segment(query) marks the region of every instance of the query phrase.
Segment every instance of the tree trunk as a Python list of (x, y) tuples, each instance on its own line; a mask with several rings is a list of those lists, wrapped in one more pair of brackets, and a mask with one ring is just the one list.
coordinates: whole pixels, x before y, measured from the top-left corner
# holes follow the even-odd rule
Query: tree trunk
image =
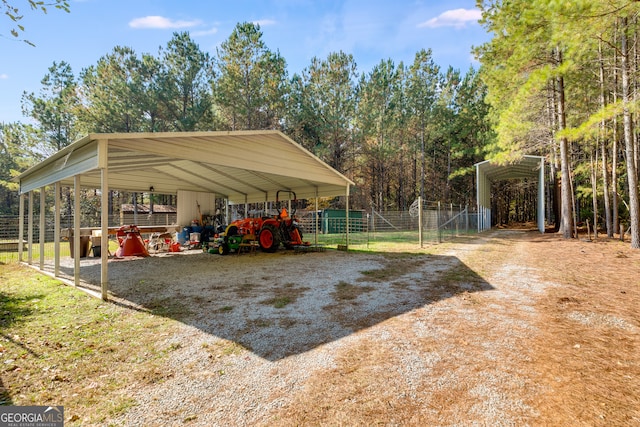
[[(630, 93), (632, 93), (633, 99), (632, 98), (633, 105), (637, 105), (638, 99), (638, 90), (637, 79), (633, 78), (636, 74), (638, 70), (637, 63), (638, 65), (638, 45), (637, 47), (638, 39), (637, 26), (638, 22), (637, 17), (634, 16), (632, 26), (634, 33), (632, 49), (633, 51), (633, 60), (632, 64), (628, 64), (629, 68), (630, 76), (633, 80), (633, 86), (630, 82)], [(634, 166), (636, 173), (636, 182), (638, 178), (639, 158), (639, 150), (640, 152), (638, 135), (632, 131), (634, 160)], [(637, 115), (632, 121), (632, 129), (637, 127)]]
[(557, 146), (554, 135), (557, 128), (556, 112), (556, 97), (555, 84), (552, 80), (548, 87), (549, 94), (548, 103), (548, 111), (549, 127), (551, 135), (550, 143), (551, 145), (549, 165), (551, 189), (550, 193), (551, 203), (554, 221), (554, 232), (559, 232), (560, 228), (560, 220), (561, 216), (560, 211), (560, 184), (558, 178), (558, 163)]
[(605, 141), (603, 140), (601, 145), (602, 159), (603, 190), (604, 205), (606, 229), (607, 233), (607, 237), (612, 238), (614, 233), (613, 232), (613, 228), (611, 211), (609, 189), (608, 177), (607, 162), (607, 150)]
[[(606, 128), (606, 121), (603, 119), (600, 124), (600, 129), (603, 179), (603, 193), (606, 231), (609, 238), (613, 238), (613, 231), (611, 213), (608, 177), (607, 165)], [(599, 63), (600, 97), (600, 104), (603, 111), (606, 106), (605, 83), (605, 77), (604, 62), (602, 52), (602, 43), (600, 42), (598, 47)]]
[(635, 159), (634, 146), (635, 145), (632, 133), (632, 122), (631, 113), (629, 108), (630, 96), (629, 67), (628, 61), (627, 24), (627, 17), (621, 18), (621, 68), (622, 80), (623, 124), (626, 161), (626, 168), (628, 181), (630, 222), (629, 226), (632, 248), (640, 248), (640, 231), (639, 224), (640, 210), (638, 188), (638, 179)]
[(597, 188), (597, 173), (598, 153), (597, 146), (591, 153), (590, 163), (591, 169), (592, 200), (593, 210), (593, 221), (594, 239), (597, 239), (598, 221), (598, 211)]
[[(570, 174), (569, 149), (569, 142), (565, 136), (560, 139), (560, 151), (561, 173), (562, 178), (561, 183), (561, 225), (560, 230), (564, 238), (569, 238), (576, 237), (573, 235), (572, 204), (572, 194)], [(558, 76), (556, 80), (558, 95), (557, 105), (558, 123), (558, 130), (564, 130), (566, 126), (565, 103), (564, 81), (562, 76)], [(562, 54), (559, 47), (555, 52), (558, 66), (562, 64)]]
[(425, 130), (424, 119), (422, 119), (421, 140), (421, 176), (420, 195), (423, 201), (425, 199), (425, 160), (426, 162), (425, 155)]
[[(618, 203), (618, 181), (617, 177), (618, 157), (618, 136), (618, 117), (616, 114), (613, 119), (613, 125), (612, 140), (613, 144), (612, 151), (612, 178), (611, 182), (612, 192), (612, 216), (613, 234), (617, 233), (619, 230)], [(618, 66), (617, 49), (614, 49), (614, 57), (613, 78), (614, 82), (613, 87), (613, 103), (617, 105), (618, 99)], [(616, 32), (616, 39), (617, 37), (617, 30)]]

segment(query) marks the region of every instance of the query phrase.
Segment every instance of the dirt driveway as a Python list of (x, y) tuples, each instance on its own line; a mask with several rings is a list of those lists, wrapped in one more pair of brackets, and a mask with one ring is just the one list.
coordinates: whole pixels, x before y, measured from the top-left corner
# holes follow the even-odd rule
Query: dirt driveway
[[(555, 235), (505, 229), (415, 252), (372, 254), (333, 252), (217, 256), (208, 254), (140, 259), (110, 263), (111, 288), (117, 301), (130, 307), (150, 309), (179, 321), (178, 333), (157, 337), (174, 350), (156, 380), (122, 390), (138, 403), (111, 423), (137, 426), (286, 425), (498, 425), (640, 425), (640, 253), (617, 241), (565, 241)], [(89, 273), (97, 284), (98, 266)]]

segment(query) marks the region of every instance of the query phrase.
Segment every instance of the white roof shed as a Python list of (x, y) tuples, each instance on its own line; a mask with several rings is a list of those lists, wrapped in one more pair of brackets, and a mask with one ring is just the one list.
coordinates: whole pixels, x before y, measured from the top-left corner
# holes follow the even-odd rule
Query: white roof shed
[[(41, 206), (45, 204), (45, 189), (49, 186), (73, 186), (75, 193), (75, 212), (79, 211), (79, 187), (101, 189), (102, 202), (102, 236), (108, 234), (108, 191), (112, 189), (142, 192), (152, 191), (161, 194), (176, 194), (180, 191), (216, 194), (232, 203), (249, 203), (275, 200), (278, 190), (294, 191), (299, 199), (307, 198), (345, 195), (348, 203), (349, 189), (354, 183), (297, 143), (279, 131), (227, 131), (219, 132), (122, 133), (108, 134), (89, 134), (19, 175), (16, 179), (20, 184), (21, 236), (24, 236), (24, 195), (29, 195), (29, 236), (31, 240), (33, 191), (40, 190)], [(60, 204), (58, 189), (55, 193), (56, 226), (54, 239), (56, 244), (54, 276), (59, 272)], [(102, 272), (101, 276), (102, 298), (106, 299), (108, 278), (107, 261), (107, 239), (101, 239)], [(80, 216), (76, 214), (74, 226), (75, 247), (79, 247)], [(44, 210), (41, 209), (40, 221), (41, 245), (44, 240)], [(75, 257), (75, 282), (79, 283), (79, 257)], [(39, 268), (43, 270), (43, 256)]]
[(506, 164), (495, 163), (489, 160), (475, 164), (476, 172), (476, 181), (478, 212), (478, 231), (483, 231), (491, 228), (491, 184), (497, 181), (511, 179), (523, 179), (527, 178), (538, 179), (537, 214), (537, 224), (540, 232), (544, 234), (545, 228), (545, 176), (544, 157), (529, 155), (524, 155), (520, 160)]

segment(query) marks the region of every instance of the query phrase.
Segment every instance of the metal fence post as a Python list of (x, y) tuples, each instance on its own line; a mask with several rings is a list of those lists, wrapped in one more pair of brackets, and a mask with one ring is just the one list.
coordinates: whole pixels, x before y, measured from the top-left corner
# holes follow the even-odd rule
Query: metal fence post
[(441, 213), (440, 211), (441, 207), (441, 203), (442, 202), (438, 201), (437, 208), (436, 219), (437, 233), (438, 243), (442, 243), (441, 229), (440, 225), (441, 219)]
[(469, 232), (469, 212), (468, 205), (466, 205), (465, 208), (465, 234), (468, 234)]
[(422, 207), (422, 200), (421, 196), (418, 196), (419, 206), (418, 212), (419, 230), (419, 240), (420, 248), (423, 248), (423, 232)]

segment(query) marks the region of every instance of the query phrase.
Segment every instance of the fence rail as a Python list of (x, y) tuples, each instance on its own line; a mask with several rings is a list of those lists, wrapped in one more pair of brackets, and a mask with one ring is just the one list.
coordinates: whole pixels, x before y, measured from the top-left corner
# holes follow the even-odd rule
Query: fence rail
[[(413, 209), (409, 211), (359, 211), (348, 219), (349, 229), (347, 242), (347, 217), (322, 218), (320, 214), (312, 211), (298, 212), (304, 240), (330, 248), (348, 245), (349, 249), (374, 250), (383, 250), (391, 245), (402, 244), (415, 247), (425, 243), (436, 244), (459, 236), (477, 232), (477, 214), (470, 212), (467, 208), (451, 206), (444, 207), (437, 203), (424, 202), (421, 209)], [(19, 216), (0, 216), (0, 263), (18, 262), (19, 225)], [(53, 258), (54, 224), (54, 215), (45, 215), (44, 258)], [(135, 223), (140, 226), (153, 225), (175, 225), (175, 214), (158, 216), (138, 215)], [(39, 256), (40, 234), (38, 218), (34, 217), (32, 223), (32, 253), (37, 261)], [(99, 227), (99, 218), (81, 218), (81, 227)], [(125, 225), (119, 215), (109, 216), (109, 227)], [(27, 223), (29, 219), (25, 216), (25, 229), (22, 238), (24, 251), (26, 252), (29, 240)], [(61, 256), (69, 256), (69, 245), (64, 243), (61, 247)], [(61, 224), (62, 228), (71, 228), (74, 220), (67, 218)], [(127, 218), (126, 224), (134, 223), (133, 218)]]

